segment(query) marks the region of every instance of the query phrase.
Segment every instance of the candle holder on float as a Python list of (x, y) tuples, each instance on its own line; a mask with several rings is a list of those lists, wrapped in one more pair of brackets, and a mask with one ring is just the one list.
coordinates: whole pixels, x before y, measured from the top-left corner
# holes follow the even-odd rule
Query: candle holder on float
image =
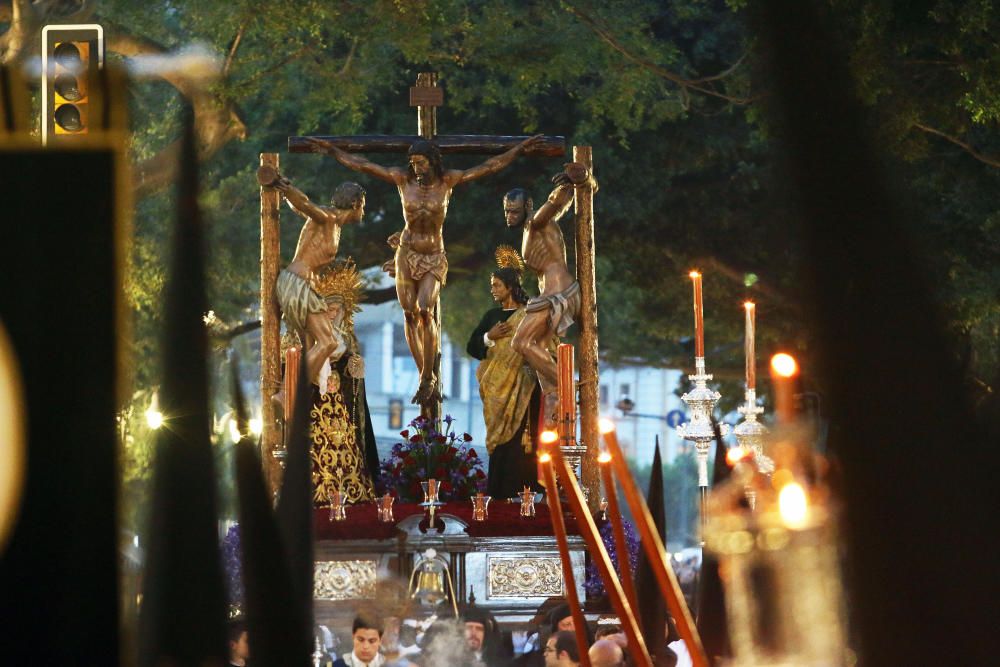
[(346, 499), (345, 494), (341, 491), (337, 490), (329, 494), (330, 501), (329, 516), (329, 521), (342, 521), (346, 520)]
[[(810, 487), (803, 476), (792, 472), (798, 467), (783, 460), (770, 481), (758, 472), (752, 459), (747, 458), (737, 463), (729, 480), (713, 490), (707, 506), (708, 516), (704, 531), (705, 547), (717, 554), (725, 588), (726, 611), (734, 664), (743, 667), (841, 666), (847, 664), (843, 593), (839, 568), (836, 512), (821, 481)], [(752, 510), (743, 502), (747, 487), (754, 487), (757, 508)]]
[[(762, 474), (770, 476), (774, 471), (774, 461), (764, 453), (763, 447), (765, 438), (768, 432), (767, 428), (757, 419), (764, 412), (763, 408), (756, 405), (756, 394), (755, 389), (747, 389), (745, 393), (745, 404), (739, 407), (738, 412), (745, 418), (732, 430), (739, 447), (753, 456), (758, 471)], [(756, 496), (752, 486), (747, 486), (747, 496), (751, 509), (755, 508)]]
[(470, 500), (473, 506), (472, 521), (483, 522), (488, 518), (488, 506), (491, 499), (491, 496), (484, 495), (483, 493), (476, 493)]
[[(703, 515), (704, 519), (704, 505), (709, 484), (707, 466), (708, 454), (712, 443), (716, 437), (712, 421), (712, 417), (715, 405), (721, 397), (720, 393), (709, 388), (706, 383), (714, 376), (705, 373), (705, 357), (695, 357), (695, 373), (688, 376), (690, 381), (694, 383), (694, 388), (680, 397), (690, 409), (691, 420), (677, 426), (676, 431), (683, 439), (694, 442), (698, 467), (698, 482), (701, 492)], [(723, 436), (729, 434), (729, 426), (723, 423), (718, 424), (719, 434)]]
[(518, 495), (520, 499), (520, 510), (519, 515), (522, 517), (526, 517), (530, 518), (536, 516), (535, 501), (536, 494), (533, 490), (526, 486)]
[(393, 509), (393, 505), (395, 498), (388, 493), (387, 493), (378, 499), (378, 522), (391, 523), (394, 521)]
[(432, 478), (420, 483), (424, 496), (424, 501), (418, 504), (427, 510), (428, 524), (428, 528), (433, 528), (435, 524), (435, 514), (438, 507), (442, 507), (445, 503), (441, 502), (438, 497), (440, 484), (436, 479)]

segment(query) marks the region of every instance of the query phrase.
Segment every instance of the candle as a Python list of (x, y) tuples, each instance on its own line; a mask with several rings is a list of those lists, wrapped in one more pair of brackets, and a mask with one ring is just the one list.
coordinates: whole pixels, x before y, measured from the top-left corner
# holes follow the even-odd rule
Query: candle
[(744, 305), (746, 313), (746, 330), (745, 337), (746, 389), (755, 389), (756, 372), (755, 347), (755, 304), (748, 300)]
[(795, 380), (798, 373), (798, 365), (794, 357), (786, 353), (778, 353), (772, 357), (770, 365), (771, 378), (774, 387), (775, 403), (775, 412), (779, 424), (788, 424), (794, 420), (795, 413), (794, 402)]
[(598, 458), (600, 473), (605, 489), (605, 493), (611, 521), (616, 550), (618, 557), (619, 573), (624, 593), (630, 607), (634, 610), (638, 610), (637, 597), (629, 559), (628, 547), (625, 536), (622, 515), (620, 510), (614, 481), (610, 467), (611, 456), (605, 451)]
[(640, 534), (640, 541), (652, 568), (662, 594), (665, 598), (670, 612), (690, 654), (694, 667), (710, 667), (700, 637), (673, 570), (668, 565), (668, 556), (652, 517), (632, 477), (618, 442), (613, 422), (603, 419), (599, 425), (617, 477)]
[(629, 650), (637, 665), (641, 667), (653, 667), (647, 648), (631, 606), (624, 593), (620, 581), (615, 572), (605, 547), (578, 484), (574, 473), (558, 448), (554, 448), (552, 455), (563, 478), (563, 484), (571, 509), (577, 518), (578, 525), (592, 559), (603, 581), (613, 608), (619, 618), (628, 641)]
[(299, 373), (301, 350), (297, 347), (293, 346), (286, 349), (285, 362), (284, 388), (285, 392), (284, 413), (284, 419), (286, 423), (290, 422), (292, 418)]
[(692, 280), (693, 285), (694, 305), (695, 337), (695, 358), (704, 358), (704, 339), (703, 316), (702, 275), (697, 271), (692, 271), (688, 274)]
[(575, 440), (576, 430), (576, 410), (574, 372), (574, 347), (570, 344), (563, 343), (558, 346), (557, 351), (558, 390), (559, 404), (558, 426), (560, 438), (565, 446), (572, 446)]
[[(569, 605), (576, 629), (581, 630), (586, 627), (586, 620), (581, 609), (575, 583), (575, 579), (569, 553), (567, 535), (556, 483), (551, 453), (543, 452), (538, 457), (538, 463), (543, 472), (546, 488), (546, 498), (555, 534), (562, 567), (566, 597)], [(581, 659), (581, 665), (590, 666), (586, 633), (581, 631), (575, 633), (578, 651)]]

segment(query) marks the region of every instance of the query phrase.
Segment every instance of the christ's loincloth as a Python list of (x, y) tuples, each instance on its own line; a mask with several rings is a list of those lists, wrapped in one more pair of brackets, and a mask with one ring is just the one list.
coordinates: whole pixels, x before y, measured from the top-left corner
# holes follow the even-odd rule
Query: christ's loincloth
[(525, 308), (526, 312), (530, 313), (550, 310), (550, 327), (558, 336), (562, 337), (579, 315), (581, 304), (581, 294), (579, 282), (574, 281), (571, 285), (559, 293), (534, 297), (529, 300)]
[(407, 265), (411, 280), (418, 281), (428, 274), (432, 274), (443, 287), (446, 283), (448, 268), (448, 263), (445, 250), (427, 254), (415, 252), (409, 244), (403, 242), (400, 246), (400, 250)]
[(301, 334), (305, 334), (308, 315), (312, 313), (327, 312), (326, 302), (314, 290), (309, 281), (287, 270), (281, 271), (277, 279), (276, 294), (279, 305), (288, 326)]

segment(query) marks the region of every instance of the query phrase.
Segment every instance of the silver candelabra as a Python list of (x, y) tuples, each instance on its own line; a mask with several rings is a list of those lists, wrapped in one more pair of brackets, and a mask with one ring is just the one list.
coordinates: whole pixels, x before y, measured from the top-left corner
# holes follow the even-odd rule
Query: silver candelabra
[[(688, 376), (695, 386), (691, 391), (684, 394), (681, 398), (689, 407), (691, 416), (689, 421), (678, 426), (676, 430), (681, 437), (694, 443), (697, 454), (699, 486), (704, 494), (708, 486), (707, 461), (711, 443), (716, 438), (712, 422), (713, 408), (722, 395), (706, 386), (713, 376), (705, 372), (705, 357), (695, 357), (695, 373)], [(730, 427), (726, 424), (719, 423), (719, 435), (727, 435)]]
[(738, 443), (744, 450), (752, 453), (759, 472), (770, 475), (774, 470), (774, 461), (763, 452), (763, 443), (768, 431), (758, 420), (758, 416), (764, 412), (764, 408), (756, 406), (756, 389), (750, 388), (745, 391), (745, 405), (738, 407), (738, 411), (745, 419), (737, 425), (733, 431)]

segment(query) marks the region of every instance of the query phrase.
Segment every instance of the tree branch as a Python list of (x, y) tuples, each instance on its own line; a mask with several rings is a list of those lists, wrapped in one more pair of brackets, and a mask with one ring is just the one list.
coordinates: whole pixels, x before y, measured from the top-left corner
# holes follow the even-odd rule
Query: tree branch
[(618, 40), (605, 29), (598, 24), (596, 20), (568, 2), (564, 0), (564, 4), (570, 12), (589, 28), (604, 42), (627, 59), (678, 86), (686, 97), (689, 91), (695, 91), (707, 96), (718, 98), (737, 105), (747, 105), (756, 100), (756, 96), (741, 97), (731, 96), (707, 87), (702, 84), (722, 79), (732, 73), (745, 60), (745, 54), (736, 63), (718, 74), (697, 79), (688, 79), (630, 51)]
[(236, 53), (240, 44), (246, 28), (246, 21), (240, 23), (238, 30), (232, 41), (226, 57), (222, 71), (222, 77), (224, 78), (228, 76), (235, 58)]
[(968, 143), (956, 137), (931, 127), (918, 123), (912, 123), (914, 127), (926, 133), (937, 136), (961, 148), (967, 153), (979, 161), (992, 167), (1000, 168), (1000, 160), (986, 155), (980, 152)]

